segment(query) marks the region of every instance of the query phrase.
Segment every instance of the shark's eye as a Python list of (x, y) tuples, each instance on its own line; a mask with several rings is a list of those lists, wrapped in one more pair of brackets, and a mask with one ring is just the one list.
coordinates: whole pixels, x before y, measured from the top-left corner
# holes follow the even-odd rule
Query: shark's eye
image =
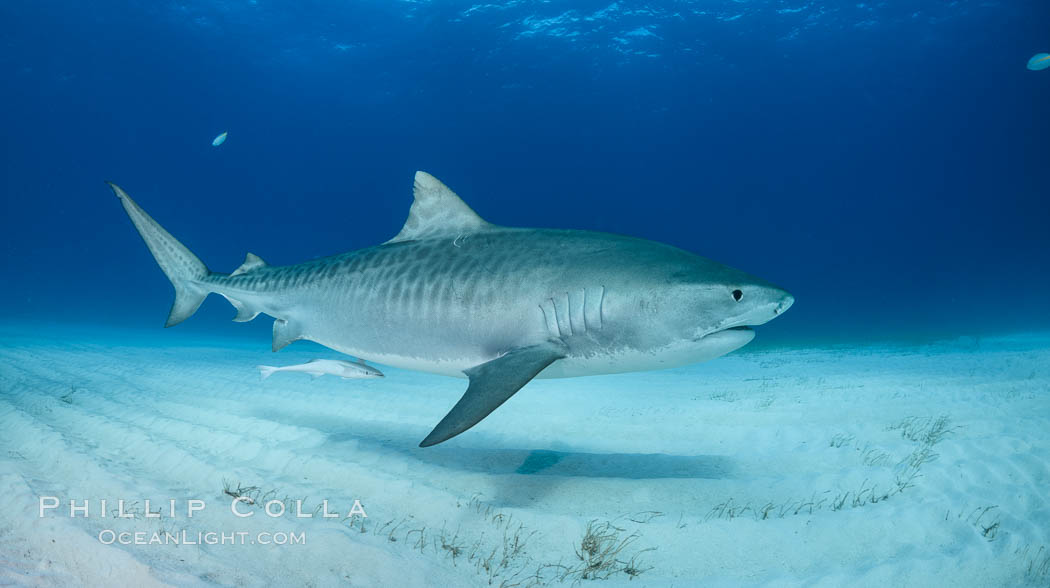
[(742, 290), (736, 289), (732, 291), (732, 295), (735, 301), (739, 302), (742, 298), (743, 294)]

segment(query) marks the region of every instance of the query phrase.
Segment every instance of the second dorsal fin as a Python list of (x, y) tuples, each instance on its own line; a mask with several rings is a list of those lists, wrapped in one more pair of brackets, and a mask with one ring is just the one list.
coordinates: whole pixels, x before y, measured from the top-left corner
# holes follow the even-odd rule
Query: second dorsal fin
[(493, 226), (475, 213), (462, 199), (435, 177), (423, 171), (416, 171), (413, 191), (414, 201), (410, 209), (408, 218), (400, 232), (387, 243), (445, 236), (454, 237), (461, 234), (475, 232)]
[(261, 258), (254, 254), (249, 252), (246, 255), (245, 261), (231, 274), (231, 277), (240, 275), (261, 267), (266, 267), (267, 265)]

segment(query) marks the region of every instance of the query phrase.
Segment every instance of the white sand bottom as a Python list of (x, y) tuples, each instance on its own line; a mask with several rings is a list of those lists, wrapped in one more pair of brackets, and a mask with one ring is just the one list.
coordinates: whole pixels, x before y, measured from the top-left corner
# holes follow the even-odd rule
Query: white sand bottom
[[(1050, 335), (957, 340), (930, 345), (797, 348), (741, 353), (681, 370), (533, 382), (474, 429), (442, 445), (422, 450), (416, 446), (459, 397), (466, 381), (384, 368), (386, 379), (362, 381), (281, 373), (261, 382), (255, 364), (286, 365), (338, 354), (301, 342), (273, 355), (268, 341), (194, 340), (176, 330), (145, 332), (6, 327), (0, 341), (0, 583), (49, 586), (88, 585), (478, 586), (583, 585), (675, 586), (799, 585), (834, 586), (1005, 586), (1050, 585)], [(193, 543), (129, 545), (101, 541), (122, 532), (147, 540), (185, 534)], [(248, 519), (233, 516), (224, 485), (253, 499)], [(240, 533), (246, 544), (195, 544), (209, 532)], [(271, 498), (290, 506), (284, 517), (267, 517), (260, 507)], [(262, 545), (288, 533), (303, 534), (305, 545)], [(88, 516), (69, 517), (69, 500), (88, 501)], [(38, 517), (41, 496), (57, 498), (61, 506)], [(191, 498), (207, 505), (189, 518), (186, 509)], [(345, 518), (358, 499), (368, 516)], [(133, 518), (113, 518), (119, 498)], [(325, 498), (336, 518), (323, 519), (319, 507)], [(314, 518), (295, 518), (296, 499)], [(161, 518), (145, 518), (146, 499)]]

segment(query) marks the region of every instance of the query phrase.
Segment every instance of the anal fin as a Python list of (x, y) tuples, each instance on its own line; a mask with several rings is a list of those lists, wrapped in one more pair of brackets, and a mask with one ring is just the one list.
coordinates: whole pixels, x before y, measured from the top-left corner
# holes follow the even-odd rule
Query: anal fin
[(231, 305), (233, 305), (237, 311), (236, 316), (232, 320), (236, 322), (247, 322), (252, 320), (257, 317), (260, 312), (251, 308), (245, 303), (239, 300), (230, 297), (230, 296), (223, 294), (223, 295)]
[(550, 342), (516, 349), (500, 357), (464, 371), (469, 378), (468, 388), (460, 400), (421, 443), (419, 447), (428, 447), (445, 441), (471, 428), (501, 405), (550, 364), (565, 356), (565, 348), (558, 343)]

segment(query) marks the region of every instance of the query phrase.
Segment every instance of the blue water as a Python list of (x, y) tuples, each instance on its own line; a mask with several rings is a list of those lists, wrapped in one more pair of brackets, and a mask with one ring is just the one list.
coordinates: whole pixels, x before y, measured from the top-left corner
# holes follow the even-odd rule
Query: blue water
[[(412, 173), (421, 168), (441, 178), (488, 220), (505, 225), (591, 229), (630, 234), (668, 242), (768, 279), (797, 297), (793, 311), (762, 329), (757, 342), (991, 333), (1050, 328), (1050, 173), (1050, 71), (1026, 71), (1027, 58), (1050, 47), (1050, 5), (1043, 1), (822, 3), (801, 0), (732, 2), (356, 2), (182, 1), (43, 2), (11, 0), (0, 4), (1, 243), (0, 319), (160, 328), (172, 291), (102, 180), (115, 180), (214, 270), (231, 271), (250, 250), (273, 264), (286, 264), (375, 244), (397, 233), (409, 207)], [(213, 299), (179, 330), (228, 333), (268, 341), (269, 321), (234, 326), (227, 304)], [(210, 140), (225, 130), (230, 138), (216, 149)]]

